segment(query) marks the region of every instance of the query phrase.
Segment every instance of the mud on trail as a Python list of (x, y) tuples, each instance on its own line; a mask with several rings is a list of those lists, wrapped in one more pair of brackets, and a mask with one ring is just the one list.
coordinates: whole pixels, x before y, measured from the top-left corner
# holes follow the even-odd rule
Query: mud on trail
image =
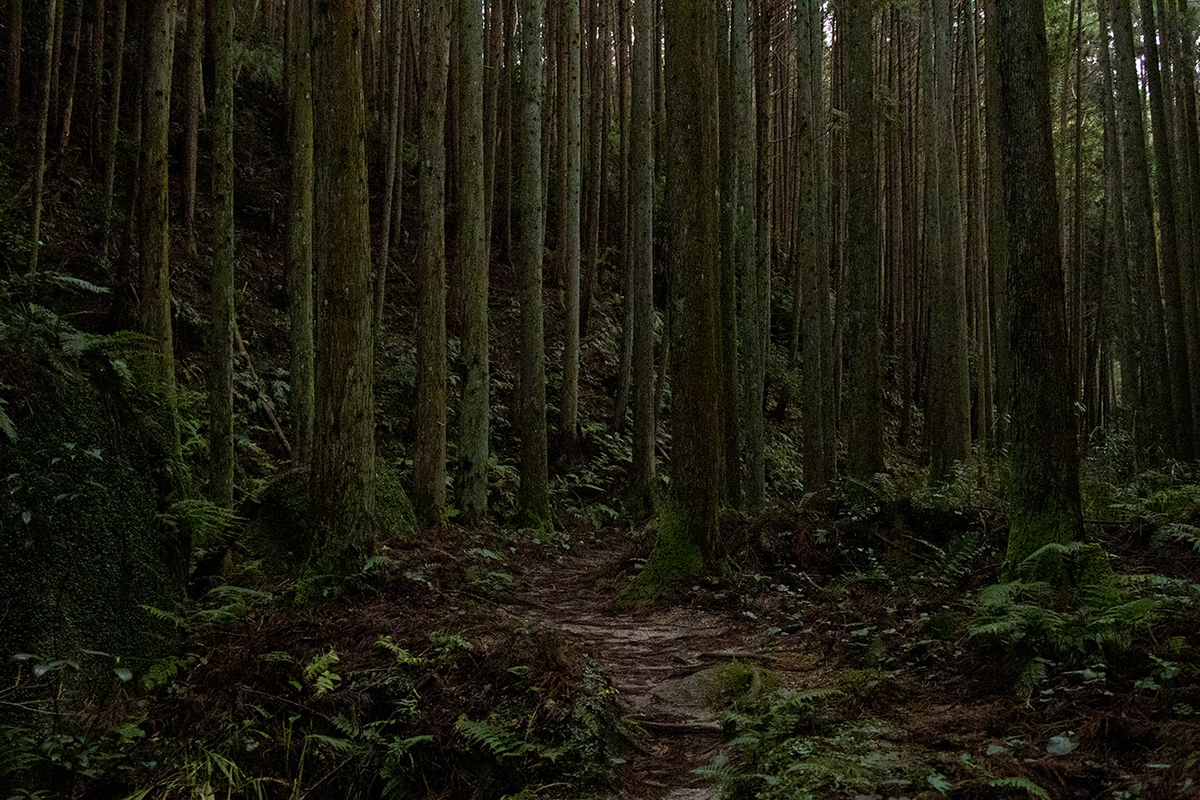
[(615, 565), (627, 559), (629, 554), (617, 549), (588, 549), (565, 557), (561, 563), (542, 564), (525, 576), (521, 598), (530, 607), (521, 613), (539, 626), (553, 629), (599, 663), (614, 684), (632, 719), (645, 731), (646, 737), (618, 770), (624, 797), (639, 800), (715, 800), (720, 794), (692, 770), (710, 762), (722, 746), (721, 711), (713, 709), (709, 689), (715, 666), (735, 658), (755, 659), (764, 638), (731, 614), (684, 607), (628, 611), (618, 609), (614, 597), (618, 584), (611, 578)]

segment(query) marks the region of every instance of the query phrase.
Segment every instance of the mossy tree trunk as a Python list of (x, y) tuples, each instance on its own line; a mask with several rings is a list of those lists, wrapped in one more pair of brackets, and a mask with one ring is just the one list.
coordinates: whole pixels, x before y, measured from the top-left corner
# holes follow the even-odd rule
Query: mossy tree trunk
[(752, 146), (756, 151), (754, 195), (746, 200), (750, 213), (755, 214), (753, 269), (743, 275), (744, 312), (741, 335), (745, 358), (743, 405), (744, 502), (749, 510), (760, 510), (766, 499), (764, 403), (770, 319), (770, 296), (772, 253), (772, 210), (774, 159), (772, 108), (776, 100), (771, 93), (771, 29), (774, 3), (759, 0), (754, 5), (754, 135)]
[(1130, 376), (1130, 381), (1140, 381), (1142, 418), (1134, 421), (1140, 446), (1156, 457), (1160, 454), (1173, 418), (1170, 389), (1167, 382), (1164, 325), (1153, 218), (1154, 210), (1151, 196), (1142, 100), (1132, 32), (1132, 0), (1111, 0), (1113, 31), (1113, 56), (1116, 80), (1116, 109), (1123, 170), (1132, 293), (1133, 318), (1137, 321), (1138, 356), (1141, 375)]
[(878, 191), (875, 172), (872, 25), (874, 4), (857, 0), (842, 0), (841, 15), (845, 28), (847, 118), (846, 125), (846, 254), (848, 265), (845, 346), (848, 355), (843, 420), (846, 433), (849, 477), (865, 481), (884, 469), (880, 324), (878, 309), (880, 279), (877, 258), (876, 212)]
[(1172, 149), (1174, 139), (1160, 66), (1157, 28), (1153, 0), (1140, 0), (1144, 52), (1144, 68), (1148, 84), (1154, 154), (1154, 176), (1157, 195), (1160, 264), (1162, 276), (1169, 384), (1173, 413), (1173, 429), (1165, 441), (1170, 455), (1182, 461), (1192, 458), (1193, 426), (1190, 370), (1200, 367), (1189, 359), (1189, 346), (1193, 357), (1196, 353), (1195, 344), (1186, 333), (1186, 320), (1195, 317), (1184, 310), (1182, 283), (1182, 268), (1177, 226), (1176, 189)]
[(117, 0), (116, 5), (117, 15), (114, 34), (114, 46), (112, 50), (111, 81), (111, 92), (108, 108), (108, 117), (105, 121), (102, 159), (104, 164), (104, 194), (100, 245), (102, 257), (106, 257), (110, 244), (114, 197), (114, 189), (117, 147), (117, 137), (119, 130), (121, 93), (124, 59), (124, 45), (127, 11), (127, 0)]
[(461, 156), (458, 239), (458, 260), (462, 275), (465, 326), (463, 350), (466, 370), (459, 420), (459, 444), (460, 502), (466, 522), (480, 522), (487, 516), (487, 466), (489, 451), (489, 366), (488, 299), (489, 295), (488, 250), (485, 203), (484, 139), (484, 82), (482, 13), (475, 0), (458, 0), (457, 12), (460, 38)]
[(514, 262), (520, 287), (520, 368), (518, 410), (521, 435), (520, 480), (518, 494), (518, 513), (527, 524), (537, 527), (549, 524), (549, 489), (545, 379), (543, 300), (542, 290), (544, 223), (542, 211), (541, 141), (542, 137), (542, 0), (520, 0), (521, 52), (518, 91), (518, 124), (515, 132), (514, 243)]
[[(185, 113), (184, 220), (188, 248), (191, 253), (196, 253), (195, 226), (196, 193), (200, 109), (202, 86), (204, 43), (204, 22), (202, 18), (203, 0), (188, 0), (187, 5)], [(213, 40), (211, 47), (215, 75), (219, 43)], [(219, 21), (215, 20), (208, 23), (214, 27), (214, 35)], [(214, 101), (220, 88), (214, 86)]]
[(210, 494), (213, 501), (225, 507), (232, 507), (234, 482), (233, 397), (233, 347), (235, 272), (233, 114), (234, 99), (233, 52), (233, 0), (213, 0), (212, 13), (214, 84), (212, 115), (212, 209), (213, 214), (210, 352), (210, 429), (211, 479)]
[(1022, 177), (1005, 181), (1004, 194), (1009, 246), (1008, 298), (1013, 366), (1011, 521), (1005, 569), (1006, 578), (1016, 577), (1025, 558), (1046, 544), (1073, 541), (1082, 535), (1072, 384), (1064, 365), (1068, 363), (1058, 199), (1053, 155), (1048, 56), (1042, 0), (1016, 0), (997, 4), (995, 22), (1001, 47), (998, 60), (1001, 139), (1004, 175)]
[(9, 34), (6, 70), (6, 114), (10, 120), (15, 121), (18, 115), (20, 106), (20, 81), (22, 46), (23, 8), (23, 0), (9, 0)]
[(315, 369), (315, 406), (311, 477), (313, 533), (307, 568), (314, 575), (341, 577), (358, 571), (375, 549), (375, 468), (371, 268), (365, 143), (366, 139), (360, 52), (362, 30), (353, 4), (319, 3), (312, 8), (312, 56), (314, 129), (314, 176), (315, 266), (320, 317), (317, 329)]
[(935, 172), (927, 162), (927, 177), (936, 176), (936, 182), (927, 185), (927, 197), (931, 198), (935, 218), (930, 221), (938, 227), (937, 245), (931, 248), (928, 272), (931, 280), (930, 303), (930, 369), (928, 436), (931, 457), (930, 478), (937, 483), (952, 478), (956, 466), (965, 463), (970, 455), (971, 438), (968, 357), (966, 282), (959, 200), (960, 182), (953, 111), (954, 99), (954, 59), (950, 39), (953, 26), (948, 0), (931, 0), (931, 29), (924, 35), (932, 37), (934, 71), (927, 75), (935, 119), (925, 119), (934, 126), (926, 140), (926, 157), (938, 160)]
[(640, 517), (650, 512), (654, 501), (656, 432), (654, 398), (655, 370), (654, 355), (653, 264), (653, 211), (654, 167), (651, 124), (653, 99), (652, 50), (654, 46), (652, 0), (636, 0), (633, 13), (634, 36), (632, 56), (630, 150), (630, 231), (633, 271), (634, 350), (633, 355), (633, 447), (628, 509), (632, 515)]
[(666, 49), (664, 78), (667, 88), (667, 211), (670, 222), (668, 254), (678, 312), (674, 346), (672, 428), (672, 478), (670, 499), (660, 521), (659, 550), (667, 553), (671, 537), (698, 557), (674, 562), (675, 579), (715, 565), (721, 554), (718, 526), (721, 440), (718, 422), (717, 301), (719, 294), (717, 266), (718, 232), (717, 184), (718, 105), (711, 5), (703, 0), (673, 0), (663, 8)]
[(384, 311), (387, 277), (390, 261), (394, 220), (400, 213), (401, 186), (396, 183), (402, 183), (402, 133), (403, 129), (402, 100), (402, 77), (404, 72), (403, 23), (405, 16), (400, 3), (394, 2), (383, 7), (391, 10), (388, 20), (392, 28), (387, 39), (391, 50), (387, 108), (385, 197), (379, 251), (376, 260), (374, 311), (374, 334), (377, 342), (381, 341), (384, 330)]
[(169, 236), (168, 153), (173, 45), (173, 2), (169, 0), (154, 0), (146, 6), (146, 50), (143, 60), (143, 111), (137, 216), (137, 233), (140, 261), (138, 329), (153, 342), (147, 366), (150, 376), (172, 401), (175, 385), (169, 266)]
[(565, 336), (563, 356), (563, 391), (560, 426), (567, 461), (573, 464), (578, 447), (579, 409), (580, 311), (581, 217), (582, 184), (581, 163), (581, 98), (580, 75), (581, 63), (580, 0), (567, 0), (565, 10), (565, 29), (562, 33), (566, 41), (566, 97), (559, 107), (565, 110), (565, 118), (558, 123), (565, 126), (565, 208), (561, 211), (563, 240), (558, 244), (563, 251), (563, 264), (565, 268)]
[(417, 376), (416, 439), (414, 455), (414, 481), (413, 504), (419, 520), (436, 523), (444, 520), (446, 499), (447, 393), (445, 232), (445, 181), (446, 165), (445, 132), (449, 30), (449, 13), (445, 0), (436, 0), (421, 4), (421, 67), (419, 79), (420, 115), (420, 155), (418, 216), (416, 340)]
[(49, 122), (51, 110), (51, 93), (54, 40), (53, 35), (56, 3), (60, 0), (49, 0), (47, 8), (47, 18), (41, 87), (39, 92), (41, 105), (38, 120), (34, 182), (34, 195), (30, 242), (31, 252), (29, 270), (32, 273), (37, 271), (40, 246), (41, 222), (43, 207), (42, 201)]
[(1008, 237), (1004, 211), (998, 74), (996, 68), (999, 49), (1005, 45), (997, 39), (995, 20), (995, 4), (1003, 0), (987, 0), (985, 34), (984, 80), (985, 86), (987, 197), (987, 257), (991, 311), (994, 328), (995, 409), (996, 423), (993, 437), (998, 449), (1008, 442), (1008, 424), (1011, 401), (1011, 362), (1007, 312), (1005, 300), (1007, 279)]
[(311, 52), (311, 23), (309, 3), (301, 1), (294, 4), (288, 51), (291, 60), (292, 94), (290, 100), (290, 182), (288, 204), (288, 240), (285, 266), (289, 325), (289, 364), (291, 384), (290, 401), (293, 423), (293, 460), (301, 464), (308, 464), (312, 451), (314, 403), (313, 244), (313, 122)]
[(797, 180), (798, 190), (797, 221), (799, 226), (796, 257), (800, 277), (803, 376), (802, 393), (803, 466), (806, 492), (822, 492), (834, 476), (827, 469), (836, 443), (827, 438), (827, 420), (831, 411), (825, 404), (825, 388), (832, 370), (825, 351), (825, 342), (830, 338), (826, 217), (820, 203), (826, 151), (824, 147), (824, 112), (822, 96), (823, 21), (818, 6), (807, 2), (797, 10), (797, 78), (799, 85), (797, 124)]
[[(743, 363), (742, 354), (749, 358), (752, 348), (749, 340), (757, 301), (757, 242), (756, 185), (758, 174), (758, 152), (756, 146), (755, 91), (751, 44), (749, 3), (744, 0), (734, 0), (731, 7), (730, 44), (729, 50), (732, 111), (732, 131), (728, 149), (720, 155), (734, 160), (732, 240), (736, 281), (727, 293), (726, 306), (730, 316), (722, 319), (726, 349), (724, 353), (724, 393), (725, 495), (735, 508), (743, 502), (743, 469), (742, 464), (743, 424), (749, 425), (748, 412), (753, 402), (750, 390), (743, 391), (741, 380), (752, 381), (752, 364)], [(736, 313), (741, 300), (742, 314)]]

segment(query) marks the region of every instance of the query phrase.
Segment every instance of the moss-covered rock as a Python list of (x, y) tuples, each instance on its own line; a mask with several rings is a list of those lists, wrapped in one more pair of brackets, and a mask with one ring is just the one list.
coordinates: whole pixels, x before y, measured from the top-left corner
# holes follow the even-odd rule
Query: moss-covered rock
[[(24, 686), (32, 688), (31, 700), (57, 692), (60, 679), (69, 693), (94, 693), (114, 684), (118, 656), (121, 676), (126, 678), (163, 652), (168, 633), (144, 607), (174, 612), (187, 569), (186, 544), (164, 533), (160, 521), (160, 482), (170, 483), (165, 456), (151, 430), (122, 395), (120, 384), (110, 373), (91, 380), (78, 372), (48, 370), (26, 363), (17, 365), (20, 380), (9, 382), (8, 409), (17, 435), (0, 437), (0, 473), (6, 486), (0, 497), (0, 672), (9, 673), (21, 664), (10, 659), (13, 654), (29, 654), (42, 664), (65, 660), (75, 664)], [(5, 371), (11, 374), (15, 363), (7, 360)]]

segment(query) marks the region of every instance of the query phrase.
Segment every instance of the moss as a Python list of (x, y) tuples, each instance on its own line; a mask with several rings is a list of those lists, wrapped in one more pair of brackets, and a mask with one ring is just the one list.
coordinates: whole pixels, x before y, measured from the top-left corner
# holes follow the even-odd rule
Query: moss
[(413, 534), (416, 529), (416, 520), (412, 503), (402, 487), (398, 470), (390, 462), (380, 461), (377, 466), (376, 489), (376, 514), (381, 534)]
[[(289, 572), (300, 566), (307, 556), (312, 534), (309, 471), (303, 467), (281, 474), (266, 486), (260, 495), (256, 511), (253, 515), (248, 542), (251, 551), (271, 572)], [(383, 536), (412, 534), (415, 530), (415, 519), (411, 502), (402, 487), (398, 472), (390, 463), (380, 460), (377, 465), (376, 480), (376, 515), (378, 531)]]
[(699, 577), (704, 571), (704, 561), (701, 548), (687, 530), (686, 515), (673, 502), (665, 501), (658, 510), (658, 535), (654, 548), (642, 570), (619, 594), (618, 603), (625, 608), (658, 600), (671, 591)]
[[(1033, 554), (1049, 544), (1066, 544), (1078, 537), (1079, 523), (1078, 516), (1065, 508), (1052, 506), (1039, 512), (1018, 514), (1011, 519), (1005, 562), (1003, 568), (1003, 580), (1010, 581), (1018, 577), (1029, 578), (1026, 561)], [(1046, 570), (1040, 575), (1032, 577), (1036, 580), (1053, 580), (1055, 568), (1048, 562), (1038, 568)]]
[(758, 703), (776, 689), (777, 681), (774, 674), (751, 663), (734, 659), (717, 667), (716, 679), (711, 688), (710, 696), (706, 698), (708, 707), (719, 710), (730, 708), (745, 709)]
[(81, 665), (78, 675), (63, 675), (68, 687), (89, 694), (112, 686), (115, 655), (134, 670), (163, 653), (168, 631), (160, 630), (141, 606), (172, 610), (178, 603), (186, 572), (186, 543), (160, 526), (160, 482), (169, 486), (172, 478), (164, 473), (165, 455), (156, 444), (153, 432), (116, 391), (101, 390), (79, 374), (48, 375), (35, 368), (19, 402), (10, 405), (20, 436), (0, 443), (0, 470), (6, 485), (0, 496), (0, 581), (0, 660), (8, 667), (10, 654), (23, 651), (48, 659), (69, 659)]

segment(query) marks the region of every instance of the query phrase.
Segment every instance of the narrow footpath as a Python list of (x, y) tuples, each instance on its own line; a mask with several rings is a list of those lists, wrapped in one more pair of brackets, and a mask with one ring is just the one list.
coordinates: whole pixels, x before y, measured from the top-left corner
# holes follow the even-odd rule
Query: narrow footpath
[(591, 549), (565, 557), (562, 563), (544, 566), (527, 576), (522, 594), (531, 601), (527, 617), (538, 624), (554, 627), (596, 660), (614, 683), (624, 704), (648, 735), (641, 752), (633, 754), (619, 770), (624, 798), (635, 800), (714, 800), (719, 796), (703, 777), (693, 774), (695, 768), (709, 763), (722, 745), (719, 713), (706, 707), (704, 694), (694, 676), (715, 664), (757, 650), (752, 630), (729, 616), (686, 607), (653, 610), (641, 613), (620, 611), (615, 606), (611, 583), (600, 578), (605, 568), (622, 558), (619, 550)]

